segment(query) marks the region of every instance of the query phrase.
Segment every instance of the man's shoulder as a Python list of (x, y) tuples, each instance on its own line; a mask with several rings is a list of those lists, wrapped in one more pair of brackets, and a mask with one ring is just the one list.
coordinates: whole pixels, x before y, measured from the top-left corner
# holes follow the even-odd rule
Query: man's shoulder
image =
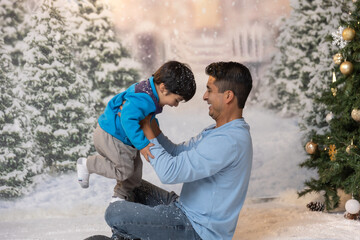
[(245, 142), (251, 142), (251, 137), (249, 129), (249, 124), (248, 126), (246, 122), (239, 122), (241, 121), (237, 122), (229, 123), (218, 128), (210, 127), (204, 130), (204, 132), (203, 137), (206, 142), (213, 141), (214, 143), (214, 147), (217, 146), (227, 146), (231, 147), (232, 146), (236, 146)]

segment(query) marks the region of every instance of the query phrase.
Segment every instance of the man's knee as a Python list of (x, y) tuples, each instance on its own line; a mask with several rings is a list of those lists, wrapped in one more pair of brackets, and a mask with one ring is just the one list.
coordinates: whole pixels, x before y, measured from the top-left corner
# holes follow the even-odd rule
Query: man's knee
[(115, 225), (117, 225), (122, 222), (124, 222), (127, 220), (125, 219), (128, 215), (126, 209), (128, 209), (128, 202), (126, 201), (116, 201), (118, 202), (110, 203), (110, 204), (106, 210), (105, 213), (105, 220), (110, 227), (112, 227)]

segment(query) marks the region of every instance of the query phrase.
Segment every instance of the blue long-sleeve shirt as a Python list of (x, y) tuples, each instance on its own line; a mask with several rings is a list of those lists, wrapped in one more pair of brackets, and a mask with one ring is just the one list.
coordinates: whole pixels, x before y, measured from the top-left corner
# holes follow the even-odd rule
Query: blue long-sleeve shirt
[(202, 131), (199, 135), (184, 143), (176, 145), (166, 138), (162, 133), (156, 138), (150, 141), (156, 145), (150, 148), (155, 158), (150, 160), (153, 167), (162, 182), (166, 184), (184, 183), (177, 204), (188, 217), (196, 231), (202, 239), (210, 240), (227, 239), (232, 239), (236, 226), (239, 214), (245, 200), (247, 190), (251, 171), (253, 151), (252, 150), (252, 142), (249, 130), (249, 125), (242, 119), (236, 119), (217, 128), (213, 125)]
[[(149, 140), (145, 136), (140, 127), (140, 121), (150, 114), (155, 115), (162, 112), (162, 108), (159, 104), (159, 98), (154, 84), (153, 77), (152, 77), (147, 80), (136, 83), (131, 86), (125, 91), (118, 94), (109, 101), (102, 115), (98, 119), (98, 123), (102, 129), (111, 135), (129, 146), (133, 146), (139, 150), (145, 147), (149, 144)], [(119, 109), (121, 105), (123, 109)]]

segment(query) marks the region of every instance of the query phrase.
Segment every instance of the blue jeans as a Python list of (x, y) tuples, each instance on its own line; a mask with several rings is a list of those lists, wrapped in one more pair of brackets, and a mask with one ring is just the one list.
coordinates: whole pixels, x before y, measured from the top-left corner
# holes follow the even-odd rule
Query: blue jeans
[(134, 189), (134, 202), (124, 201), (118, 201), (110, 204), (105, 213), (105, 219), (108, 225), (110, 226), (114, 233), (125, 238), (134, 239), (138, 239), (175, 240), (179, 239), (184, 240), (201, 240), (201, 239), (193, 228), (187, 217), (175, 204), (178, 197), (174, 192), (168, 192), (147, 182), (142, 180), (141, 185)]

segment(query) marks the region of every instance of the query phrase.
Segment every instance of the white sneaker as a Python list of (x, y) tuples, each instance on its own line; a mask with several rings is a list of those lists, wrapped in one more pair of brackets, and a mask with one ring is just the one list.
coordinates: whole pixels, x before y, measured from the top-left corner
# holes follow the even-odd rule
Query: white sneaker
[(77, 169), (78, 181), (81, 187), (84, 188), (88, 188), (89, 186), (89, 177), (90, 175), (86, 166), (87, 159), (85, 158), (79, 158), (77, 161)]
[(110, 199), (110, 203), (113, 203), (119, 201), (125, 201), (125, 199), (115, 196), (112, 196), (111, 201)]

